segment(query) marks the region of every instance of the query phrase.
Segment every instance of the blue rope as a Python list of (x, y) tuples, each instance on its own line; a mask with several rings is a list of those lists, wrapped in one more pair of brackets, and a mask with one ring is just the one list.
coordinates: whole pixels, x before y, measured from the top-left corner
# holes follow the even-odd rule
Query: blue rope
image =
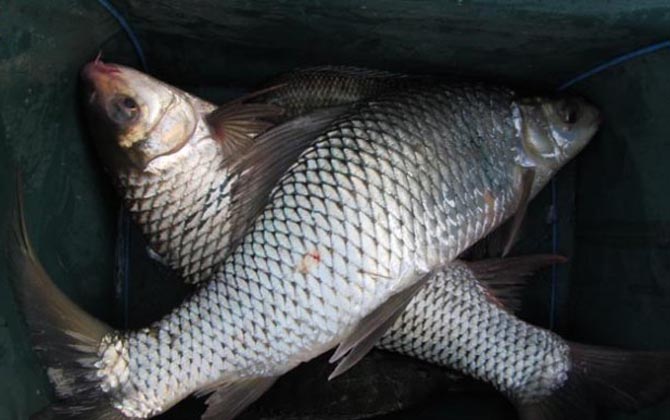
[(577, 83), (611, 68), (618, 65), (644, 55), (657, 51), (661, 49), (670, 47), (670, 40), (666, 40), (633, 51), (616, 57), (578, 75), (559, 86), (558, 91), (563, 91)]
[[(117, 225), (118, 229), (117, 248), (117, 257), (119, 266), (117, 272), (123, 278), (122, 293), (123, 320), (124, 328), (128, 327), (129, 290), (130, 262), (130, 242), (131, 230), (130, 215), (123, 205), (119, 213)], [(132, 44), (138, 57), (144, 71), (148, 72), (148, 65), (142, 48), (138, 38), (134, 31), (123, 15), (107, 0), (98, 0), (99, 4), (103, 7), (116, 19), (118, 23), (126, 33)]]
[(103, 7), (116, 19), (118, 23), (126, 33), (132, 44), (140, 61), (142, 67), (144, 71), (148, 71), (148, 65), (142, 48), (138, 38), (128, 22), (118, 9), (112, 5), (108, 0), (98, 0), (99, 4)]
[[(618, 65), (665, 48), (670, 48), (670, 39), (640, 48), (631, 52), (620, 55), (588, 70), (567, 81), (559, 86), (557, 91), (561, 92), (584, 80)], [(551, 183), (552, 205), (552, 212), (551, 216), (552, 228), (552, 253), (557, 255), (559, 246), (558, 231), (557, 183), (553, 177)], [(554, 330), (556, 319), (556, 306), (558, 283), (558, 270), (556, 264), (552, 264), (552, 274), (550, 304), (550, 329)]]

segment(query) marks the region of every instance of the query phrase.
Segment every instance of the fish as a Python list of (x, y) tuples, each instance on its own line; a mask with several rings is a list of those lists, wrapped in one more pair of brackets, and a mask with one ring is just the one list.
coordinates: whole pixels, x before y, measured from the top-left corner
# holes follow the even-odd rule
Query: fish
[[(510, 89), (477, 84), (439, 83), (402, 89), (347, 108), (331, 108), (293, 119), (261, 133), (240, 156), (231, 156), (223, 166), (239, 179), (232, 193), (232, 246), (220, 270), (163, 319), (143, 329), (118, 331), (87, 315), (55, 287), (39, 264), (22, 228), (14, 235), (16, 291), (38, 351), (61, 380), (56, 385), (56, 412), (99, 418), (148, 418), (161, 413), (189, 395), (208, 395), (204, 418), (231, 417), (270, 388), (276, 378), (300, 364), (334, 348), (330, 361), (337, 364), (330, 378), (336, 377), (355, 365), (388, 329), (427, 281), (517, 210), (526, 190), (539, 190), (552, 174), (587, 144), (598, 128), (599, 112), (584, 100), (576, 97), (519, 97)], [(189, 138), (208, 138), (217, 132), (217, 118), (194, 119), (192, 130), (170, 128), (173, 118), (194, 112), (190, 99), (173, 91), (163, 99), (164, 85), (145, 78), (140, 89), (151, 99), (137, 97), (125, 77), (134, 70), (97, 61), (85, 65), (82, 75), (88, 86), (89, 107), (98, 125), (117, 135), (119, 142), (104, 145), (116, 165), (157, 172), (189, 151)], [(170, 133), (170, 147), (164, 147), (153, 134)], [(165, 112), (150, 109), (148, 104), (165, 100)], [(151, 124), (139, 117), (149, 112)]]

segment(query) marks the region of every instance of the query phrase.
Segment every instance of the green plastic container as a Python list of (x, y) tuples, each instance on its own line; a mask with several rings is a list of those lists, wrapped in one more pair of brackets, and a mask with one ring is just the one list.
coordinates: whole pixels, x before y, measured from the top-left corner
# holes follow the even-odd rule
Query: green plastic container
[[(465, 76), (548, 89), (609, 58), (664, 39), (670, 34), (670, 4), (667, 0), (455, 1), (326, 1), (160, 0), (156, 1), (118, 0), (115, 5), (128, 17), (144, 47), (152, 75), (216, 100), (294, 67), (321, 64), (344, 64), (407, 72)], [(173, 296), (163, 300), (164, 306), (182, 292), (174, 278), (163, 283), (158, 268), (134, 268), (133, 274), (150, 272), (128, 300), (128, 310), (116, 300), (115, 250), (119, 204), (83, 127), (77, 96), (79, 67), (102, 49), (107, 60), (138, 66), (136, 55), (117, 22), (98, 2), (79, 0), (0, 0), (0, 213), (5, 220), (13, 202), (15, 169), (22, 171), (30, 236), (47, 270), (62, 289), (88, 311), (117, 327), (125, 324), (122, 313), (138, 314), (138, 303), (151, 304), (148, 291), (175, 286)], [(595, 141), (558, 178), (559, 251), (573, 257), (569, 266), (560, 268), (555, 298), (555, 328), (569, 339), (636, 349), (670, 349), (670, 128), (670, 51), (661, 51), (599, 74), (573, 87), (601, 107), (606, 121)], [(396, 392), (418, 403), (387, 418), (515, 419), (513, 408), (488, 388), (469, 387), (467, 392), (447, 392), (454, 384), (438, 369), (415, 363), (411, 368), (430, 389), (400, 391), (407, 368), (381, 390), (361, 387), (354, 402), (318, 400), (323, 408), (296, 418), (354, 418), (374, 413), (375, 397), (384, 408), (393, 406), (384, 395)], [(0, 262), (0, 419), (24, 419), (47, 404), (51, 393), (45, 374), (32, 353), (20, 314), (13, 302), (6, 261)], [(258, 404), (280, 404), (287, 409), (254, 410), (247, 417), (278, 418), (293, 407), (309, 406), (309, 401), (300, 401), (288, 382)], [(539, 281), (530, 291), (525, 315), (539, 325), (549, 325), (550, 282)], [(550, 251), (551, 241), (544, 218), (552, 196), (546, 191), (531, 208), (530, 228), (541, 241), (527, 249)], [(633, 415), (602, 413), (599, 419), (670, 419), (670, 402)], [(373, 355), (384, 360), (375, 366), (395, 372), (411, 360)], [(202, 407), (185, 405), (165, 418), (187, 418)], [(295, 377), (314, 378), (314, 369)], [(130, 318), (130, 324), (144, 322), (140, 316)]]

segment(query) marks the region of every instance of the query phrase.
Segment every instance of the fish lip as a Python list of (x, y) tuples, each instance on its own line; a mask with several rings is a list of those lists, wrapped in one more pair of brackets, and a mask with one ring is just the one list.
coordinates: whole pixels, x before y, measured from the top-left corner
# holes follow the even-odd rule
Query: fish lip
[(121, 69), (116, 65), (104, 63), (98, 56), (96, 59), (86, 64), (82, 69), (81, 74), (82, 78), (86, 79), (94, 82), (97, 79), (101, 77), (116, 75), (121, 73)]

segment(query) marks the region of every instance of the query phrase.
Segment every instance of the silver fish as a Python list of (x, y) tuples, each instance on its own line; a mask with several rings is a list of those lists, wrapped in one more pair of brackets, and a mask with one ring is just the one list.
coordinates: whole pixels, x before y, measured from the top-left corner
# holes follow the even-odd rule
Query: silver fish
[[(441, 84), (407, 89), (363, 103), (348, 111), (332, 110), (292, 120), (260, 135), (252, 148), (229, 167), (240, 179), (234, 192), (232, 226), (249, 227), (236, 232), (233, 251), (227, 256), (220, 272), (159, 322), (138, 331), (115, 331), (85, 314), (55, 288), (36, 261), (24, 231), (18, 230), (19, 296), (33, 330), (39, 347), (61, 380), (55, 389), (62, 401), (55, 410), (107, 418), (145, 418), (161, 413), (188, 395), (211, 393), (205, 417), (232, 416), (267, 389), (279, 375), (337, 345), (332, 361), (338, 361), (333, 377), (354, 365), (390, 327), (417, 291), (468, 247), (515, 212), (524, 197), (524, 179), (535, 192), (563, 164), (586, 144), (597, 128), (598, 112), (578, 98), (519, 98), (509, 89), (463, 84)], [(83, 72), (91, 87), (90, 101), (99, 109), (98, 119), (115, 128), (123, 142), (110, 145), (120, 164), (157, 172), (187, 152), (193, 132), (212, 133), (216, 129), (196, 118), (192, 130), (173, 130), (161, 125), (194, 110), (190, 97), (172, 92), (165, 114), (148, 125), (137, 116), (148, 110), (145, 98), (137, 99), (128, 85), (122, 94), (98, 84), (100, 74), (111, 74), (115, 83), (124, 84), (125, 67), (90, 63)], [(174, 136), (174, 147), (166, 148), (152, 135), (167, 132)], [(143, 91), (154, 96), (164, 85), (143, 79)], [(536, 175), (525, 178), (523, 166), (532, 168)], [(131, 150), (136, 153), (125, 155), (117, 150)]]

